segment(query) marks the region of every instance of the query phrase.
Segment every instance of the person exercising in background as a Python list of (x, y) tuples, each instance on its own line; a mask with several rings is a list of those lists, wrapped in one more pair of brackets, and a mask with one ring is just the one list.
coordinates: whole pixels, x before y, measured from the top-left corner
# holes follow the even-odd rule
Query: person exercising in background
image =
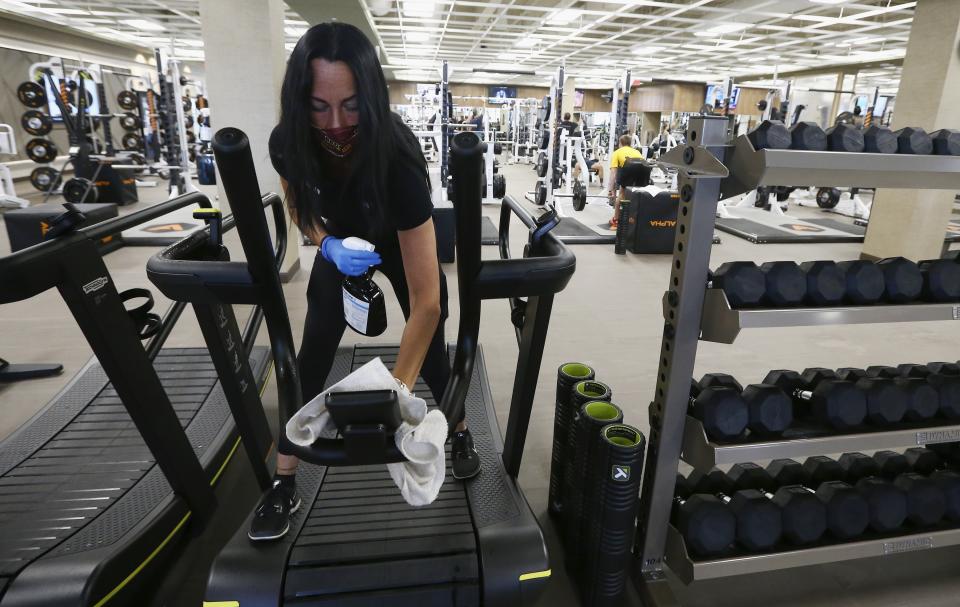
[(568, 112), (563, 115), (563, 120), (558, 124), (558, 128), (562, 128), (567, 130), (567, 135), (573, 137), (577, 129), (577, 124), (571, 120), (571, 114)]
[(642, 154), (632, 147), (632, 136), (628, 133), (620, 136), (618, 140), (619, 147), (614, 152), (611, 157), (608, 195), (612, 199), (616, 196), (614, 204), (614, 209), (613, 216), (609, 223), (611, 229), (616, 230), (618, 225), (619, 211), (625, 189), (620, 185), (619, 172), (629, 158), (642, 158)]
[[(373, 266), (391, 281), (406, 321), (393, 371), (398, 390), (407, 391), (420, 374), (439, 403), (451, 374), (444, 333), (447, 305), (446, 281), (438, 262), (427, 167), (416, 136), (390, 108), (385, 78), (373, 46), (357, 27), (336, 21), (313, 26), (298, 41), (288, 61), (281, 92), (281, 116), (269, 139), (270, 158), (280, 177), (292, 221), (318, 246), (307, 289), (307, 310), (298, 362), (303, 401), (308, 402), (323, 390), (345, 328), (341, 285), (345, 276), (359, 276)], [(257, 507), (247, 536), (252, 540), (273, 540), (284, 536), (289, 530), (289, 516), (301, 506), (294, 479), (299, 460), (291, 454), (291, 444), (280, 428), (276, 476)], [(471, 478), (480, 472), (480, 458), (462, 418), (452, 438), (452, 465), (455, 479)], [(351, 236), (360, 237), (376, 245), (373, 253), (346, 248), (342, 240)]]

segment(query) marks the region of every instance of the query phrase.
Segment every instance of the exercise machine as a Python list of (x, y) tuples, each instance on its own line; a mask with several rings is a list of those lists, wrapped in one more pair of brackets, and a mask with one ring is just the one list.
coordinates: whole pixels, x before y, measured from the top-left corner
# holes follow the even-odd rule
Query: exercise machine
[[(464, 412), (482, 458), (482, 473), (462, 484), (448, 476), (435, 503), (418, 509), (405, 504), (382, 465), (402, 459), (392, 436), (398, 424), (396, 394), (392, 391), (345, 394), (334, 399), (364, 418), (351, 424), (334, 415), (339, 432), (293, 452), (304, 462), (296, 476), (303, 505), (292, 517), (290, 532), (277, 542), (252, 544), (247, 537), (249, 517), (214, 561), (205, 596), (206, 604), (255, 606), (333, 602), (342, 605), (520, 605), (533, 601), (551, 574), (542, 532), (518, 485), (517, 480), (554, 295), (565, 287), (575, 269), (575, 256), (508, 195), (502, 203), (500, 221), (500, 260), (480, 261), (482, 143), (474, 132), (455, 135), (449, 152), (457, 210), (457, 263), (461, 313), (451, 377), (439, 406), (453, 429)], [(213, 144), (222, 181), (240, 232), (246, 262), (226, 262), (204, 253), (205, 239), (193, 237), (156, 255), (148, 262), (152, 280), (169, 296), (179, 299), (258, 302), (263, 306), (276, 366), (281, 429), (302, 404), (291, 329), (278, 274), (269, 257), (269, 235), (262, 214), (257, 213), (258, 187), (249, 142), (241, 131), (229, 127), (216, 133)], [(501, 438), (478, 342), (482, 299), (510, 299), (518, 325), (519, 356), (505, 437)], [(357, 347), (340, 350), (328, 382), (334, 382), (376, 355), (391, 361), (397, 346)], [(511, 259), (508, 242), (512, 213), (530, 230), (524, 258)]]
[[(264, 384), (269, 365), (268, 349), (253, 346), (263, 315), (255, 306), (241, 334), (231, 308), (214, 302), (194, 307), (198, 314), (220, 317), (222, 334), (232, 340), (234, 357), (226, 360), (203, 348), (162, 348), (185, 306), (175, 302), (162, 317), (151, 312), (152, 296), (144, 288), (119, 293), (96, 244), (102, 239), (181, 207), (211, 207), (205, 195), (191, 193), (115, 219), (77, 230), (83, 217), (69, 202), (65, 213), (52, 222), (47, 241), (0, 258), (0, 304), (23, 301), (56, 287), (87, 340), (95, 356), (67, 386), (36, 415), (0, 443), (0, 607), (64, 607), (143, 603), (180, 538), (215, 521), (216, 501), (212, 488), (238, 445), (242, 444), (262, 488), (271, 480), (264, 462), (270, 446), (269, 431), (252, 432), (267, 421), (261, 408), (249, 408), (250, 400), (236, 397), (244, 386), (253, 394)], [(284, 208), (278, 195), (270, 195), (257, 201), (261, 215), (266, 204), (283, 223)], [(276, 249), (271, 250), (269, 263), (278, 268), (286, 246), (285, 230), (279, 229)], [(232, 229), (233, 218), (226, 218), (222, 229)], [(137, 301), (129, 311), (124, 302)]]
[[(17, 196), (10, 170), (5, 164), (0, 164), (0, 208), (26, 208), (30, 203), (25, 199)], [(11, 126), (7, 124), (0, 124), (0, 155), (17, 155), (17, 150), (14, 132)]]

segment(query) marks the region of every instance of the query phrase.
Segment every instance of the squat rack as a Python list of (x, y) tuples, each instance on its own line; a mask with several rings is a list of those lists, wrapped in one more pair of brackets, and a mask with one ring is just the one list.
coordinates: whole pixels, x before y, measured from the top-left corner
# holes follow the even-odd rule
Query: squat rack
[(679, 605), (669, 587), (664, 570), (667, 566), (685, 582), (885, 555), (912, 550), (960, 544), (960, 529), (908, 530), (897, 536), (870, 536), (854, 541), (763, 553), (748, 553), (705, 560), (691, 558), (679, 533), (669, 524), (679, 460), (705, 471), (714, 465), (870, 449), (886, 449), (960, 440), (959, 424), (912, 426), (906, 430), (863, 431), (817, 438), (780, 439), (723, 446), (709, 441), (699, 423), (687, 416), (690, 386), (699, 340), (732, 343), (742, 329), (751, 328), (944, 320), (955, 321), (960, 317), (960, 305), (951, 303), (742, 310), (732, 309), (721, 290), (706, 288), (717, 201), (766, 185), (789, 183), (807, 187), (829, 182), (841, 186), (862, 186), (960, 190), (960, 157), (895, 155), (789, 150), (754, 150), (746, 136), (732, 138), (726, 117), (698, 116), (689, 120), (685, 143), (661, 157), (660, 163), (679, 169), (680, 200), (670, 281), (663, 299), (664, 326), (655, 396), (649, 408), (650, 431), (635, 541), (633, 576), (645, 606)]

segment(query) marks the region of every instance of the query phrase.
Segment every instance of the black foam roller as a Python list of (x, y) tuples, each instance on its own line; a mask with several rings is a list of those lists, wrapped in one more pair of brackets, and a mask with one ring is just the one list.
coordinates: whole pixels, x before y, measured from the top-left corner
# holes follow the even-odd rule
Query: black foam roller
[(638, 510), (641, 473), (644, 459), (645, 437), (637, 428), (623, 424), (612, 424), (601, 429), (594, 460), (589, 469), (597, 480), (593, 493), (585, 497), (584, 520), (587, 524), (583, 539), (584, 566), (581, 584), (582, 604), (601, 607), (621, 604), (629, 572), (634, 534), (634, 525)]
[(596, 376), (594, 370), (588, 366), (581, 363), (572, 362), (561, 365), (558, 369), (552, 450), (549, 486), (548, 513), (555, 516), (562, 511), (562, 481), (564, 470), (568, 461), (569, 453), (567, 449), (570, 423), (574, 415), (574, 409), (572, 403), (572, 388), (578, 381), (591, 380)]

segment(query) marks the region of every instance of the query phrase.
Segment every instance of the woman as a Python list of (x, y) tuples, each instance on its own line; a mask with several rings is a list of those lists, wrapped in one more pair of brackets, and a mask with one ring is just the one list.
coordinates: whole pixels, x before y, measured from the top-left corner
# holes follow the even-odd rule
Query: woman
[[(392, 283), (407, 322), (393, 372), (399, 390), (406, 390), (421, 374), (437, 401), (441, 400), (450, 372), (443, 331), (447, 302), (446, 282), (437, 258), (428, 172), (417, 138), (390, 109), (385, 79), (373, 46), (357, 27), (335, 22), (316, 25), (303, 34), (289, 58), (281, 94), (281, 117), (269, 140), (270, 156), (281, 180), (291, 218), (311, 241), (319, 245), (307, 289), (308, 307), (298, 362), (304, 403), (322, 391), (345, 328), (341, 284), (346, 275), (357, 276), (374, 266)], [(276, 473), (272, 487), (263, 495), (247, 534), (255, 541), (281, 538), (289, 530), (289, 516), (301, 506), (294, 481), (298, 458), (289, 455), (289, 442), (281, 431)], [(478, 474), (481, 462), (462, 419), (453, 437), (452, 454), (454, 476), (462, 480)], [(375, 252), (359, 251), (344, 247), (342, 240), (353, 235), (375, 244)]]

